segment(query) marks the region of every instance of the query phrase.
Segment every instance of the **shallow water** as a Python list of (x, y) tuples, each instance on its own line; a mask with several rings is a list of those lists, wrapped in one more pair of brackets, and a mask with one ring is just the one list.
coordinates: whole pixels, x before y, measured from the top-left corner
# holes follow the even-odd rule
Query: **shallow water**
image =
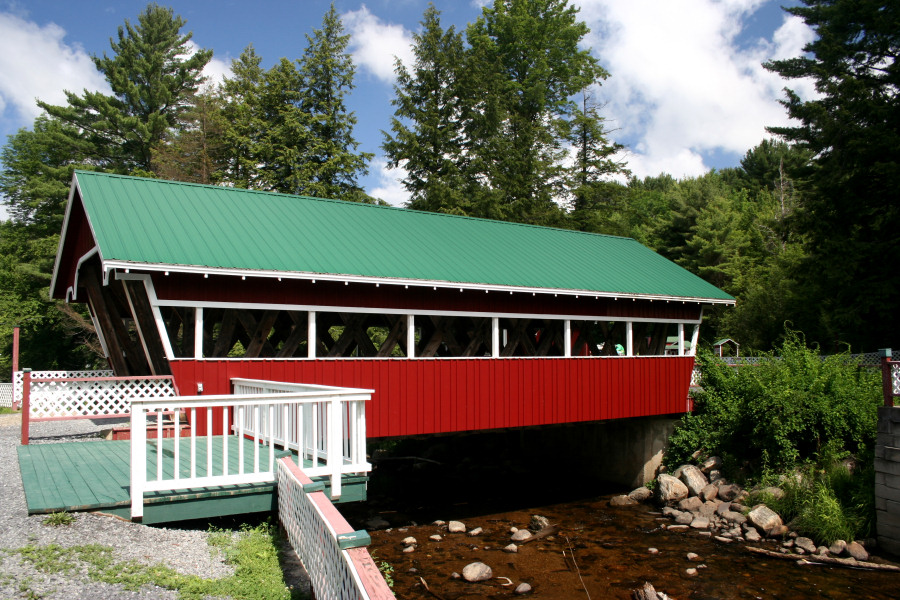
[[(578, 475), (584, 471), (576, 464), (563, 471), (557, 465), (516, 459), (524, 450), (483, 436), (475, 439), (445, 438), (439, 443), (445, 450), (437, 452), (433, 441), (396, 447), (390, 460), (376, 461), (368, 502), (340, 507), (355, 528), (366, 528), (366, 519), (379, 515), (391, 525), (391, 529), (370, 531), (373, 540), (369, 550), (393, 567), (394, 591), (400, 599), (439, 598), (511, 598), (517, 584), (525, 581), (533, 587), (530, 597), (549, 599), (592, 598), (631, 598), (631, 591), (648, 581), (674, 599), (752, 598), (829, 599), (880, 599), (900, 597), (900, 573), (877, 572), (818, 565), (798, 565), (795, 561), (752, 555), (741, 543), (725, 544), (695, 532), (670, 532), (660, 527), (670, 523), (651, 506), (609, 507), (610, 496), (629, 491), (610, 487)], [(556, 535), (522, 545), (516, 555), (502, 551), (510, 542), (510, 527), (526, 528), (533, 514), (543, 515), (559, 528)], [(495, 578), (489, 582), (473, 584), (451, 577), (476, 560), (491, 566)], [(485, 531), (477, 537), (451, 533), (432, 524), (435, 519), (463, 521), (469, 530), (481, 526)], [(419, 546), (410, 554), (403, 553), (402, 539), (413, 535)], [(771, 541), (761, 546), (774, 550), (781, 545)], [(687, 552), (699, 554), (699, 561), (688, 561)], [(403, 456), (426, 456), (428, 460), (397, 458)], [(438, 543), (427, 538), (435, 533), (443, 537)], [(692, 567), (699, 571), (693, 577), (685, 572)]]

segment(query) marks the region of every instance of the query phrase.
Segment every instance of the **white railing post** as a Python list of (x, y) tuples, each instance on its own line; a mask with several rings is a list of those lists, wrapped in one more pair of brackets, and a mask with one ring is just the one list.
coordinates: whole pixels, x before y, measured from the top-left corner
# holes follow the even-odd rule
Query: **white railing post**
[(331, 499), (339, 498), (341, 494), (341, 469), (343, 465), (343, 446), (342, 442), (343, 432), (340, 398), (332, 397), (328, 403), (326, 443), (327, 453), (327, 466), (331, 481)]
[(140, 520), (143, 516), (143, 497), (146, 486), (147, 456), (147, 448), (146, 429), (147, 425), (146, 410), (142, 407), (132, 408), (131, 415), (131, 453), (130, 462), (131, 476), (130, 480), (131, 490), (131, 520)]

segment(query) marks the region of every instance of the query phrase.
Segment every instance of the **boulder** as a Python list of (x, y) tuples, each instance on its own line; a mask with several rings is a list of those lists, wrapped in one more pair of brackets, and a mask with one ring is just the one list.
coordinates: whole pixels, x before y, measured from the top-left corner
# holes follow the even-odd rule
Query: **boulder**
[(706, 517), (710, 519), (716, 514), (717, 503), (711, 501), (703, 502), (698, 511), (699, 515)]
[(703, 503), (699, 497), (695, 496), (690, 497), (680, 501), (677, 506), (680, 510), (685, 511), (698, 511)]
[(744, 536), (747, 541), (753, 543), (757, 543), (762, 539), (760, 533), (755, 529), (751, 528), (745, 532)]
[(701, 472), (708, 475), (711, 471), (716, 470), (720, 470), (723, 465), (723, 459), (717, 456), (713, 456), (708, 458), (700, 464), (699, 468)]
[(845, 551), (853, 558), (859, 561), (867, 561), (869, 557), (868, 553), (863, 546), (863, 545), (858, 542), (854, 541), (847, 544)]
[(687, 487), (691, 496), (697, 496), (704, 487), (709, 483), (706, 477), (699, 468), (693, 465), (685, 465), (681, 467), (680, 479)]
[(688, 488), (679, 480), (674, 477), (664, 474), (658, 476), (658, 486), (656, 492), (656, 496), (659, 502), (663, 504), (673, 504), (687, 497), (689, 492)]
[(708, 518), (700, 516), (695, 518), (691, 521), (690, 526), (693, 529), (709, 529), (710, 522)]
[(529, 539), (533, 537), (530, 531), (526, 529), (521, 529), (523, 530), (519, 530), (512, 534), (511, 540), (517, 542), (521, 542)]
[(704, 502), (710, 501), (716, 499), (718, 492), (718, 487), (710, 483), (708, 484), (699, 492), (698, 497)]
[(723, 479), (722, 472), (718, 469), (713, 469), (707, 474), (709, 482), (715, 482), (719, 480)]
[(617, 495), (609, 500), (609, 505), (613, 507), (635, 505), (640, 502), (629, 495)]
[(783, 524), (780, 516), (762, 503), (752, 509), (747, 516), (750, 522), (762, 533), (766, 535), (780, 535), (772, 532), (779, 531)]
[(483, 533), (483, 529), (480, 527), (476, 527), (468, 532), (468, 535), (473, 537), (481, 535)]
[(695, 517), (689, 512), (683, 512), (675, 518), (675, 523), (679, 525), (690, 525), (693, 521)]
[(829, 552), (836, 556), (840, 556), (845, 550), (847, 545), (847, 541), (839, 539), (834, 542), (829, 548)]
[(640, 487), (635, 489), (628, 494), (628, 498), (629, 497), (638, 502), (644, 502), (648, 500), (652, 495), (652, 491), (644, 485)]
[(515, 588), (514, 593), (517, 595), (523, 595), (528, 593), (532, 591), (532, 587), (529, 583), (522, 582)]
[(727, 502), (730, 502), (734, 500), (742, 490), (737, 484), (726, 484), (718, 485), (718, 490), (717, 494), (720, 499)]
[(451, 533), (463, 533), (466, 531), (466, 527), (464, 523), (457, 521), (450, 521), (448, 524), (448, 531)]
[(795, 547), (800, 548), (806, 552), (810, 554), (815, 554), (817, 550), (817, 546), (815, 544), (810, 538), (806, 537), (799, 537), (795, 539)]
[(432, 541), (438, 542), (442, 541), (442, 537), (440, 535), (436, 534), (429, 536), (429, 539)]
[(537, 532), (542, 530), (550, 526), (550, 521), (546, 517), (539, 515), (533, 515), (530, 520), (528, 528), (533, 532)]
[(693, 552), (688, 552), (686, 555), (687, 560), (692, 561), (696, 561), (700, 560), (700, 559), (699, 555)]
[(770, 486), (763, 488), (760, 492), (761, 494), (769, 496), (777, 500), (782, 499), (784, 495), (784, 491), (778, 487)]
[(518, 547), (516, 544), (512, 543), (503, 548), (503, 551), (509, 553), (517, 553), (518, 551)]
[(476, 562), (468, 565), (463, 569), (462, 576), (467, 582), (477, 582), (489, 580), (493, 577), (493, 572), (491, 568), (485, 564), (480, 562)]
[(402, 540), (402, 544), (405, 546), (412, 546), (417, 544), (417, 541), (415, 537), (409, 536)]

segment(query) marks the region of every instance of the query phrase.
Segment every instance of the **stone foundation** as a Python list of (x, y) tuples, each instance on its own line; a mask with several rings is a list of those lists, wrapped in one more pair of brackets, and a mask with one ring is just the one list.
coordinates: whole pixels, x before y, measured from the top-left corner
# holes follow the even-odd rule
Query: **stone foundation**
[(884, 407), (879, 408), (878, 433), (875, 454), (875, 488), (876, 526), (878, 545), (880, 549), (900, 557), (900, 407)]

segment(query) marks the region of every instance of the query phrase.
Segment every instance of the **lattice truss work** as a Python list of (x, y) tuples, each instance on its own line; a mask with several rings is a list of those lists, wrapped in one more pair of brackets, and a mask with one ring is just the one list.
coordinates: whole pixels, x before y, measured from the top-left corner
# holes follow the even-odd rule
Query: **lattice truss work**
[(66, 417), (111, 416), (128, 416), (131, 412), (131, 399), (151, 397), (173, 397), (176, 395), (172, 379), (129, 379), (125, 380), (85, 378), (79, 379), (68, 378), (57, 380), (31, 380), (30, 412), (31, 420)]
[(278, 493), (279, 515), (289, 540), (309, 575), (314, 596), (318, 598), (357, 600), (367, 597), (358, 581), (346, 551), (340, 550), (336, 537), (336, 533), (311, 498), (313, 494), (325, 495), (321, 492), (305, 493), (302, 485), (282, 462), (278, 460)]
[(13, 383), (0, 383), (0, 407), (4, 407), (9, 408), (12, 406), (13, 398)]

